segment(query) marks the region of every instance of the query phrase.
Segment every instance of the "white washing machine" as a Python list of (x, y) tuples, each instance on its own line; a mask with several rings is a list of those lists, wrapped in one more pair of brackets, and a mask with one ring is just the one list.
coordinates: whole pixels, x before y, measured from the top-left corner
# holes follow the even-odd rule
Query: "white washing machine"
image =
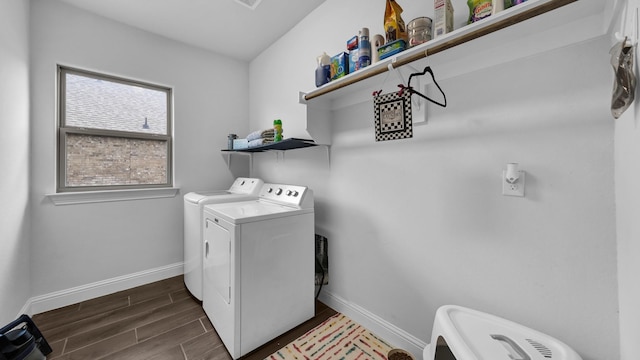
[(308, 187), (264, 183), (257, 200), (205, 206), (203, 215), (205, 248), (204, 267), (203, 308), (232, 357), (237, 359), (283, 333), (313, 317), (315, 312), (314, 285), (314, 203), (312, 191)]
[(193, 296), (202, 301), (203, 244), (202, 229), (202, 210), (205, 205), (213, 203), (222, 203), (255, 199), (258, 197), (258, 193), (263, 184), (262, 180), (254, 178), (243, 178), (241, 177), (236, 179), (228, 190), (224, 190), (201, 192), (190, 192), (184, 196), (184, 281), (186, 286)]

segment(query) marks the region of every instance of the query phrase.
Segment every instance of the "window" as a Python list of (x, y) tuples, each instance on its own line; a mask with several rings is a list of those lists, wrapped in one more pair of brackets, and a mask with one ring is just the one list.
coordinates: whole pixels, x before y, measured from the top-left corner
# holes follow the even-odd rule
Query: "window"
[(58, 169), (57, 192), (99, 190), (134, 189), (172, 186), (171, 89), (155, 85), (60, 66), (58, 70), (59, 84)]

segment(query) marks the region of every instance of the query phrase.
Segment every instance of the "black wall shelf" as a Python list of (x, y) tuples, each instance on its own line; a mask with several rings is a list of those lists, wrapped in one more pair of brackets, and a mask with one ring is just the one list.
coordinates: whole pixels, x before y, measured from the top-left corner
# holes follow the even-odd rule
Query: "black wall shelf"
[(257, 152), (262, 152), (272, 150), (277, 150), (281, 151), (316, 146), (318, 145), (314, 141), (309, 139), (292, 138), (288, 138), (281, 141), (263, 145), (244, 149), (231, 150), (225, 149), (221, 150), (224, 152), (252, 153)]

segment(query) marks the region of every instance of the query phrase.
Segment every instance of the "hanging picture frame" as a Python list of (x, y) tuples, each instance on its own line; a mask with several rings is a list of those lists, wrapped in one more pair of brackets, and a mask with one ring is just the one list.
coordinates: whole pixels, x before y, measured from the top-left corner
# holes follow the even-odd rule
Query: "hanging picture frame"
[(413, 134), (412, 127), (411, 94), (409, 91), (401, 91), (384, 94), (381, 94), (374, 97), (375, 133), (375, 137), (376, 141), (384, 141), (411, 138)]

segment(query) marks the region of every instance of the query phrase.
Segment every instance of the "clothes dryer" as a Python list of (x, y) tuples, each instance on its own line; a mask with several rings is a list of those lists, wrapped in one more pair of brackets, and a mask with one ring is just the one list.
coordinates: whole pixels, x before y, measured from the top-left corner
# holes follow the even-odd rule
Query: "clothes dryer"
[(203, 216), (205, 249), (204, 262), (203, 307), (231, 356), (236, 359), (244, 355), (314, 316), (315, 309), (314, 288), (314, 205), (312, 189), (302, 186), (264, 183), (257, 200), (205, 206)]
[(202, 210), (205, 205), (213, 203), (222, 203), (247, 200), (256, 199), (263, 184), (262, 180), (255, 178), (250, 178), (238, 177), (228, 190), (223, 190), (199, 192), (190, 192), (184, 196), (184, 281), (187, 288), (193, 296), (202, 301), (203, 244), (202, 231)]

